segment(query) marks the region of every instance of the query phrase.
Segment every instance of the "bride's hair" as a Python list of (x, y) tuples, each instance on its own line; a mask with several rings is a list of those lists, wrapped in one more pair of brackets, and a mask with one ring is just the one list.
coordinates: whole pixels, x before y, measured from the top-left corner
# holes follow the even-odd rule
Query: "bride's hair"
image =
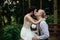
[(28, 13), (33, 12), (35, 12), (33, 11), (37, 8), (34, 6), (32, 6), (28, 8), (26, 12)]
[(33, 16), (34, 14), (34, 10), (37, 8), (34, 6), (30, 6), (29, 9), (28, 7), (24, 13), (24, 16), (29, 13), (32, 12), (33, 12)]

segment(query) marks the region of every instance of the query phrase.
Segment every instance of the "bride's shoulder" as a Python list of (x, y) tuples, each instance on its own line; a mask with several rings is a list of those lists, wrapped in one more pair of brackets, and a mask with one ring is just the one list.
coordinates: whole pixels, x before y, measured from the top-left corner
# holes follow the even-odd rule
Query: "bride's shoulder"
[(28, 14), (24, 16), (24, 19), (27, 20), (27, 16), (28, 17), (30, 16)]
[(30, 16), (28, 14), (23, 17), (26, 18)]

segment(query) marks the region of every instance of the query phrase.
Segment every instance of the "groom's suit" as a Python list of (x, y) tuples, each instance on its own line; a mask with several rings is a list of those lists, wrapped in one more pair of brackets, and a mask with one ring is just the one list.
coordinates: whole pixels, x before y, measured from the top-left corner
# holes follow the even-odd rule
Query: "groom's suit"
[(39, 33), (39, 34), (38, 38), (37, 36), (38, 40), (48, 40), (49, 35), (48, 26), (46, 22), (44, 21), (42, 21), (38, 24), (37, 25)]

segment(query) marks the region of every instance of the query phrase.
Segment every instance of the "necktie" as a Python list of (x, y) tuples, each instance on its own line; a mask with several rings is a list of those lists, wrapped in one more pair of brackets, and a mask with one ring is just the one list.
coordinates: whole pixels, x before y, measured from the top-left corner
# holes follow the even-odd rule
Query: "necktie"
[(41, 32), (40, 25), (40, 24), (41, 23), (37, 24), (38, 32), (39, 37), (41, 35), (40, 30)]

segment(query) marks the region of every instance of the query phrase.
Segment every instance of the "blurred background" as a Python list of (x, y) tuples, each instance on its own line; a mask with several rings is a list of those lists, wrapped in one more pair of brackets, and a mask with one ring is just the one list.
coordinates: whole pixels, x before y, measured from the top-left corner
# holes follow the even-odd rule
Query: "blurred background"
[(49, 40), (60, 40), (60, 0), (0, 0), (0, 40), (20, 40), (20, 31), (23, 24), (23, 18), (26, 12), (27, 8), (33, 5), (37, 7), (39, 9), (44, 9), (46, 13), (47, 19), (48, 20), (46, 20), (49, 26), (49, 30), (50, 34)]

